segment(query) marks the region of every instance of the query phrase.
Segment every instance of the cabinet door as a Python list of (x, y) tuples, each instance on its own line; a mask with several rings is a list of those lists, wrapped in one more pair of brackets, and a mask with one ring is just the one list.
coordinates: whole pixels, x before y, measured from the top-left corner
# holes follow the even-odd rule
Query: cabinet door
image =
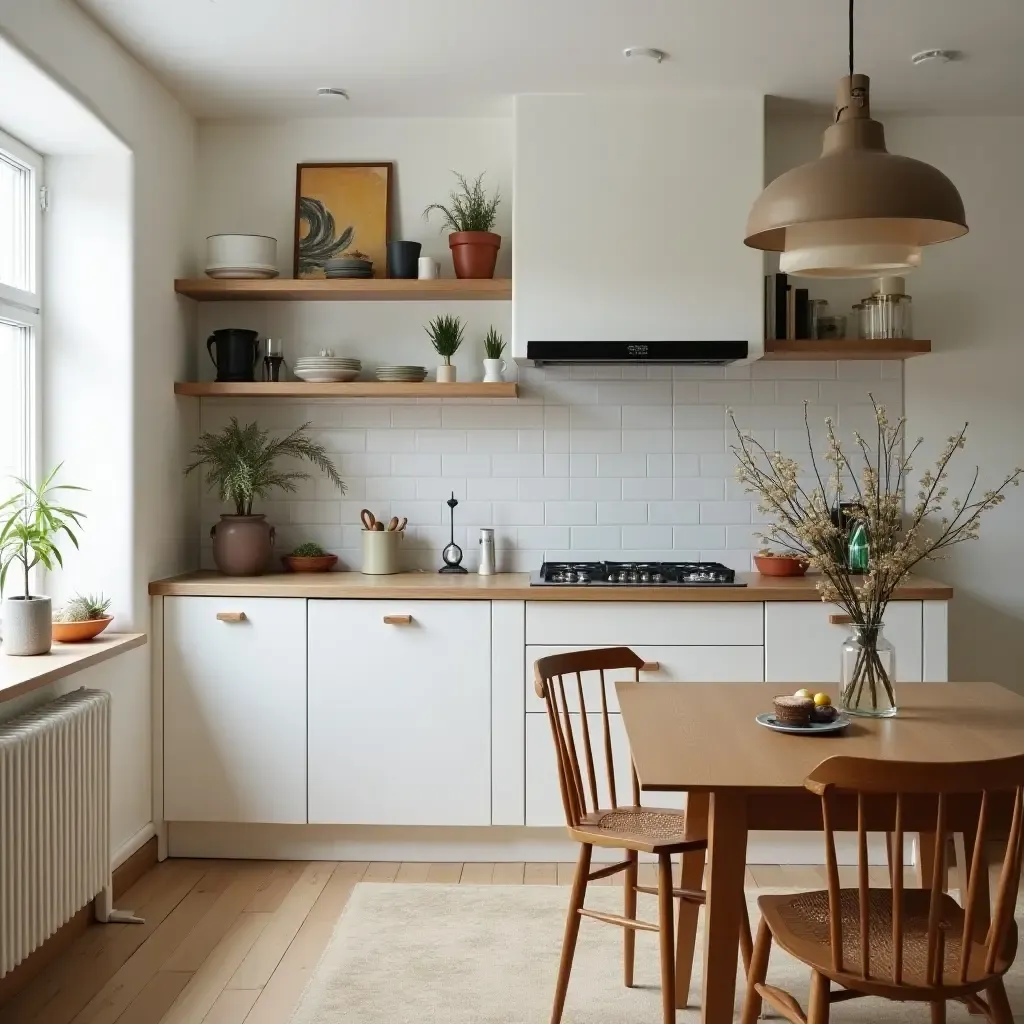
[[(840, 678), (841, 648), (843, 640), (851, 631), (850, 625), (834, 625), (829, 622), (830, 614), (842, 613), (840, 609), (817, 602), (768, 602), (765, 606), (765, 664), (766, 682), (838, 683)], [(895, 649), (896, 681), (922, 681), (922, 603), (917, 601), (898, 601), (888, 604), (884, 619), (884, 634)]]
[(171, 597), (164, 600), (164, 801), (167, 821), (306, 823), (306, 600), (298, 599)]
[(311, 823), (403, 825), (490, 825), (490, 602), (313, 600), (309, 602), (309, 819)]

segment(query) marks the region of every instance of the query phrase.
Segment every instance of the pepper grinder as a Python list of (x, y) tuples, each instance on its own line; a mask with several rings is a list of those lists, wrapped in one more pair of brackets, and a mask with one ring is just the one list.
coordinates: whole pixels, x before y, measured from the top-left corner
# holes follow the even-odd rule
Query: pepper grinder
[(459, 503), (452, 492), (451, 498), (446, 503), (450, 510), (450, 543), (442, 550), (442, 559), (446, 565), (439, 569), (439, 573), (464, 574), (468, 572), (461, 564), (463, 557), (463, 552), (460, 546), (454, 542), (454, 509)]

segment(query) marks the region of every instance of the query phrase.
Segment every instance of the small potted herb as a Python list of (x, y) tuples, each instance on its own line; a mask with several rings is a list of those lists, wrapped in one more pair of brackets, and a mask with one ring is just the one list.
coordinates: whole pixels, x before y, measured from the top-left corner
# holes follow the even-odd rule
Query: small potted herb
[(457, 378), (456, 367), (451, 364), (451, 360), (462, 344), (464, 333), (464, 325), (458, 316), (440, 315), (430, 321), (425, 329), (437, 353), (444, 360), (443, 364), (437, 367), (436, 378), (438, 382), (453, 383)]
[(290, 572), (327, 572), (338, 562), (338, 556), (327, 552), (318, 544), (314, 542), (306, 542), (299, 545), (288, 555), (282, 556), (282, 562), (286, 570)]
[(221, 514), (219, 523), (211, 528), (214, 563), (227, 576), (255, 576), (264, 573), (272, 552), (276, 530), (266, 522), (266, 514), (252, 514), (254, 498), (266, 498), (274, 489), (294, 493), (299, 480), (309, 479), (310, 473), (294, 469), (277, 469), (277, 459), (303, 460), (311, 463), (325, 474), (342, 494), (345, 486), (324, 447), (307, 436), (309, 422), (282, 437), (273, 437), (254, 422), (242, 427), (234, 416), (228, 425), (217, 434), (203, 433), (191, 453), (197, 458), (185, 470), (186, 475), (202, 467), (206, 469), (206, 484), (222, 501), (234, 504), (234, 514)]
[(451, 229), (449, 240), (456, 276), (461, 279), (493, 279), (501, 236), (492, 232), (501, 198), (497, 189), (490, 198), (482, 186), (482, 173), (470, 184), (463, 175), (454, 171), (459, 187), (449, 195), (449, 204), (433, 203), (424, 210), (425, 219), (434, 211), (439, 211), (443, 218), (442, 231), (445, 226)]
[(20, 566), (23, 594), (6, 597), (3, 604), (3, 650), (7, 655), (28, 656), (48, 653), (51, 647), (52, 607), (50, 597), (33, 595), (30, 588), (30, 571), (39, 564), (51, 572), (64, 564), (57, 543), (63, 533), (77, 549), (78, 541), (71, 527), (80, 528), (84, 514), (56, 504), (53, 497), (57, 491), (85, 490), (71, 485), (56, 485), (52, 483), (61, 466), (57, 466), (36, 489), (25, 480), (16, 478), (22, 491), (0, 504), (0, 592), (5, 590), (9, 569), (16, 564)]
[(483, 360), (484, 370), (483, 382), (501, 382), (506, 368), (506, 364), (502, 357), (505, 347), (502, 337), (492, 325), (484, 339), (485, 360)]
[(76, 643), (90, 640), (102, 633), (113, 620), (113, 616), (107, 614), (111, 600), (101, 593), (97, 595), (76, 595), (54, 614), (52, 626), (52, 640), (64, 643)]

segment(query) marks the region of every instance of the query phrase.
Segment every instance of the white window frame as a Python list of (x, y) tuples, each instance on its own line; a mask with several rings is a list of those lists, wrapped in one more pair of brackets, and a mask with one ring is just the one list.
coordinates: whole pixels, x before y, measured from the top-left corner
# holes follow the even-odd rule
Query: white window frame
[(28, 190), (29, 210), (33, 220), (31, 235), (32, 250), (31, 255), (32, 281), (30, 289), (20, 289), (0, 282), (0, 319), (29, 329), (29, 344), (23, 368), (25, 390), (28, 396), (30, 420), (23, 461), (29, 481), (35, 483), (39, 481), (41, 443), (40, 358), (40, 342), (42, 326), (42, 190), (44, 183), (44, 158), (12, 136), (0, 131), (0, 150), (30, 170), (31, 176)]

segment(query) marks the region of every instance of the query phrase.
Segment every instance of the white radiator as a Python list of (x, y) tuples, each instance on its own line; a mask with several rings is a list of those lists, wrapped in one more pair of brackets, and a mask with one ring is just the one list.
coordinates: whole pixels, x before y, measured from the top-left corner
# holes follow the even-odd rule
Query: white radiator
[(111, 876), (109, 828), (110, 744), (110, 695), (103, 691), (80, 689), (0, 725), (0, 979), (99, 894), (97, 915), (105, 920), (108, 914)]

